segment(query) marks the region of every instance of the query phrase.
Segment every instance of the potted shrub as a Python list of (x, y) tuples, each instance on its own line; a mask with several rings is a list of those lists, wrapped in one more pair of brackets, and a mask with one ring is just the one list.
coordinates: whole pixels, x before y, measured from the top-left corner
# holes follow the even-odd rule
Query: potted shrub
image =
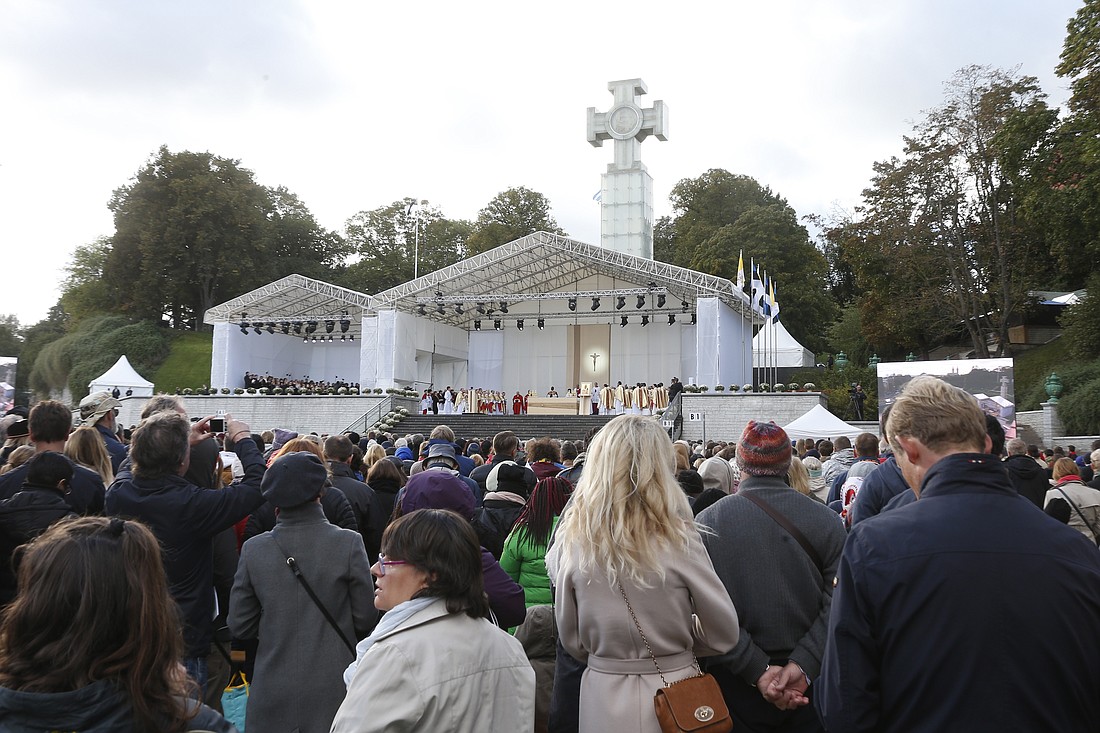
[(783, 383), (779, 383), (775, 385), (774, 390), (776, 392), (784, 392), (786, 391), (786, 387)]
[(345, 395), (348, 394), (348, 388), (344, 387), (340, 387), (337, 391), (337, 394), (341, 395)]
[(735, 384), (731, 384), (729, 387), (729, 391), (732, 392), (736, 392), (740, 391), (741, 387), (739, 385)]
[(761, 383), (759, 386), (759, 392), (764, 393), (771, 391), (771, 385), (767, 383)]
[(230, 389), (226, 387), (224, 387), (220, 389), (220, 393), (224, 395), (226, 395), (230, 394)]
[(808, 392), (816, 391), (817, 388), (815, 384), (811, 382), (808, 382), (803, 385), (803, 389)]
[(373, 391), (374, 394), (379, 395), (383, 394), (383, 389), (381, 388), (374, 388)]
[(191, 395), (195, 392), (190, 388), (184, 388), (183, 393), (185, 395)]
[(725, 387), (723, 385), (719, 384), (720, 385), (715, 386), (715, 391), (720, 392), (721, 392), (725, 391)]
[(752, 384), (747, 383), (741, 386), (742, 391), (746, 393), (750, 393), (754, 390)]
[(787, 385), (789, 391), (794, 392), (799, 390), (799, 385), (796, 383), (791, 383)]
[(239, 395), (244, 394), (245, 390), (242, 388), (238, 387), (233, 390), (234, 395)]

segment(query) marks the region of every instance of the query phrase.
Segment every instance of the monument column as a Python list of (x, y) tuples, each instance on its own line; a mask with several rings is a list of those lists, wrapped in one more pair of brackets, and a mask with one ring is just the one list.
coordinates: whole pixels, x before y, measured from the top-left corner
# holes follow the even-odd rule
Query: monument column
[(642, 79), (611, 81), (608, 86), (614, 97), (614, 104), (607, 113), (597, 113), (594, 107), (588, 109), (587, 139), (593, 146), (600, 147), (606, 139), (614, 139), (614, 161), (602, 176), (601, 197), (601, 247), (652, 260), (653, 248), (653, 187), (652, 178), (640, 160), (640, 143), (651, 134), (661, 141), (667, 140), (668, 111), (662, 100), (655, 101), (652, 108), (642, 109), (638, 99), (648, 91)]

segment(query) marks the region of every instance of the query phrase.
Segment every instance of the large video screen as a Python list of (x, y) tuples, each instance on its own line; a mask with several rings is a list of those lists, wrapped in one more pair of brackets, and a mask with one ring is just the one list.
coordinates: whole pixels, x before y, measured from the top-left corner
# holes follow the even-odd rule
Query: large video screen
[(998, 418), (1005, 430), (1006, 438), (1016, 438), (1013, 359), (1009, 358), (995, 359), (895, 362), (881, 362), (877, 366), (879, 406), (880, 412), (895, 400), (905, 384), (916, 376), (925, 375), (935, 376), (975, 396), (984, 412)]
[(14, 406), (16, 377), (18, 357), (10, 357), (0, 356), (0, 415), (4, 414)]

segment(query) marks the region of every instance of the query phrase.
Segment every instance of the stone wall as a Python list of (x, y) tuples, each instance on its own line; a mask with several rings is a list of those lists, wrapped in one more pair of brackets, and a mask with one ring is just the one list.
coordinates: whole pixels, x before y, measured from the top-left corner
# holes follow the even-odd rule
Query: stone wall
[[(191, 417), (212, 415), (220, 409), (245, 422), (257, 433), (268, 429), (281, 428), (301, 433), (336, 433), (345, 429), (385, 400), (389, 396), (342, 396), (324, 395), (264, 396), (247, 395), (194, 395), (180, 396)], [(136, 424), (147, 398), (123, 397), (118, 420), (120, 425), (127, 427)], [(404, 407), (412, 413), (416, 410), (416, 400), (395, 397), (395, 405)], [(355, 429), (362, 431), (361, 423)]]
[[(827, 406), (827, 398), (820, 392), (792, 393), (682, 393), (683, 440), (719, 440), (734, 441), (738, 439), (749, 420), (773, 421), (780, 425), (789, 423), (801, 416), (817, 405)], [(704, 419), (697, 422), (689, 421), (690, 413), (700, 413)]]

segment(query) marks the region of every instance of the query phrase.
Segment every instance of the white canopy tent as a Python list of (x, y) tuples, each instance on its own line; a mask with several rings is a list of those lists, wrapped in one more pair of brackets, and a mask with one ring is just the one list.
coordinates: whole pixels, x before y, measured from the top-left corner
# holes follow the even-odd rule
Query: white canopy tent
[(110, 369), (89, 383), (89, 393), (101, 391), (111, 392), (117, 387), (123, 395), (131, 390), (133, 396), (144, 397), (152, 396), (154, 384), (140, 376), (133, 368), (125, 355), (121, 355)]
[(753, 338), (753, 368), (766, 367), (786, 367), (803, 368), (815, 366), (814, 354), (803, 346), (788, 332), (783, 323), (769, 320), (757, 333)]
[(861, 433), (866, 431), (849, 424), (834, 415), (821, 405), (815, 405), (812, 409), (784, 427), (788, 437), (795, 440), (805, 438), (833, 438), (843, 435), (853, 439)]

